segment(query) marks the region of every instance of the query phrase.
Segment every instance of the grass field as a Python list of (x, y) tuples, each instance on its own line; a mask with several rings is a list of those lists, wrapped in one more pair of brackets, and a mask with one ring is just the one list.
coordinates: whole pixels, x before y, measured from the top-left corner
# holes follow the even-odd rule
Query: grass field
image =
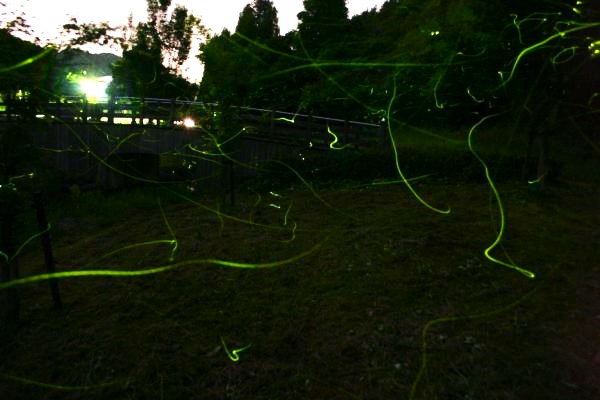
[[(597, 399), (600, 395), (600, 316), (599, 191), (563, 183), (540, 194), (525, 185), (507, 181), (499, 185), (508, 224), (501, 244), (492, 251), (492, 256), (535, 272), (535, 280), (486, 259), (483, 251), (495, 240), (499, 223), (497, 204), (486, 184), (422, 181), (415, 185), (419, 193), (433, 205), (452, 208), (449, 215), (435, 214), (418, 203), (402, 185), (325, 184), (314, 193), (302, 186), (262, 192), (240, 191), (234, 206), (219, 205), (217, 196), (189, 194), (188, 200), (160, 190), (141, 190), (105, 195), (90, 192), (71, 196), (50, 209), (55, 257), (60, 271), (101, 270), (142, 270), (190, 260), (197, 260), (162, 273), (133, 277), (96, 276), (63, 279), (59, 282), (65, 308), (54, 311), (47, 282), (20, 285), (22, 326), (5, 334), (0, 349), (0, 386), (3, 399), (532, 399)], [(43, 256), (36, 243), (20, 259), (22, 277), (43, 272)], [(225, 260), (261, 268), (233, 268), (205, 260)]]

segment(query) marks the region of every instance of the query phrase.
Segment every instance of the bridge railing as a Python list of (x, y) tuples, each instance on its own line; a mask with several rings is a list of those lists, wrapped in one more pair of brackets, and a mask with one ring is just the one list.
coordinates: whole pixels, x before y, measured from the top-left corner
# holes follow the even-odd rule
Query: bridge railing
[[(85, 97), (72, 96), (50, 101), (37, 107), (37, 117), (59, 122), (70, 122), (104, 124), (146, 125), (158, 128), (167, 128), (172, 129), (176, 127), (191, 129), (204, 127), (217, 109), (217, 104), (197, 101), (174, 99), (128, 97), (99, 98), (89, 102)], [(233, 107), (238, 124), (244, 127), (244, 134), (259, 140), (282, 142), (299, 142), (310, 147), (340, 149), (347, 146), (360, 147), (371, 147), (381, 145), (387, 140), (384, 127), (379, 124), (305, 114), (250, 107)], [(19, 116), (8, 105), (0, 104), (0, 119), (9, 119)]]

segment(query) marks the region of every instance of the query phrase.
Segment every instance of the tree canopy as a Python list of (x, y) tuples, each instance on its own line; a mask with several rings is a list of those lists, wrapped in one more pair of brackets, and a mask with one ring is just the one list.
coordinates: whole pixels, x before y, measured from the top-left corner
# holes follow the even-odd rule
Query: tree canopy
[[(377, 118), (386, 107), (394, 85), (402, 98), (402, 108), (395, 111), (398, 116), (409, 121), (423, 120), (460, 125), (468, 123), (486, 107), (517, 106), (535, 97), (548, 95), (548, 81), (555, 90), (574, 91), (573, 83), (579, 80), (583, 65), (595, 63), (600, 49), (597, 5), (571, 1), (566, 3), (554, 0), (487, 2), (472, 0), (429, 1), (405, 0), (389, 0), (378, 9), (369, 10), (349, 19), (345, 1), (304, 0), (304, 11), (298, 14), (298, 29), (283, 36), (259, 34), (259, 20), (276, 21), (270, 12), (261, 14), (259, 4), (270, 10), (268, 1), (255, 1), (242, 9), (235, 35), (224, 32), (203, 45), (201, 59), (206, 67), (201, 91), (212, 100), (231, 94), (241, 102), (261, 106), (286, 107), (290, 112), (299, 108), (334, 115), (360, 115), (364, 118)], [(278, 89), (264, 96), (265, 89), (276, 85)], [(262, 32), (278, 32), (270, 28)]]

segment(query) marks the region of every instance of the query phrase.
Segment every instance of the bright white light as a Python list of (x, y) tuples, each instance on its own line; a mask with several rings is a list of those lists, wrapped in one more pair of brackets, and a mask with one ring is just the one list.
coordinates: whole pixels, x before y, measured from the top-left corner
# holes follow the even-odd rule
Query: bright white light
[(80, 90), (86, 97), (89, 101), (94, 101), (98, 99), (107, 97), (106, 91), (108, 86), (112, 80), (112, 76), (102, 76), (104, 77), (88, 78), (80, 78), (77, 82)]
[(188, 117), (183, 120), (183, 125), (187, 128), (194, 128), (196, 124), (195, 125), (195, 121), (191, 118)]

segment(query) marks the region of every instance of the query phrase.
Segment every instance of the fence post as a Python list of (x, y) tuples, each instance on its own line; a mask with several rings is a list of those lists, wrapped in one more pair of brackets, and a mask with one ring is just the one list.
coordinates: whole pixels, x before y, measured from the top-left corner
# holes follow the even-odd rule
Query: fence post
[[(45, 209), (41, 193), (34, 193), (34, 203), (36, 210), (37, 221), (39, 229), (45, 232), (41, 235), (41, 239), (43, 250), (47, 273), (51, 274), (55, 272), (55, 264), (53, 256), (50, 238), (49, 227), (46, 216)], [(51, 291), (54, 307), (58, 309), (62, 308), (62, 303), (59, 290), (58, 283), (55, 279), (49, 279), (49, 283)]]
[(169, 118), (167, 125), (170, 128), (172, 128), (174, 124), (175, 118), (176, 107), (176, 103), (175, 99), (171, 99), (170, 105), (170, 109)]
[(115, 98), (112, 96), (110, 96), (108, 100), (108, 124), (112, 125), (114, 124), (115, 104)]
[(82, 109), (81, 113), (82, 123), (87, 123), (88, 111), (88, 102), (87, 97), (84, 96), (83, 98)]
[[(1, 234), (1, 245), (2, 243), (0, 258), (0, 282), (8, 282), (12, 279), (18, 278), (18, 265), (16, 259), (13, 258), (15, 252), (13, 237), (14, 216), (13, 210), (6, 210), (10, 207), (3, 207), (8, 204), (1, 204), (4, 209), (0, 216)], [(17, 324), (19, 320), (20, 301), (15, 287), (0, 291), (0, 321), (4, 320), (4, 322), (12, 324)]]

